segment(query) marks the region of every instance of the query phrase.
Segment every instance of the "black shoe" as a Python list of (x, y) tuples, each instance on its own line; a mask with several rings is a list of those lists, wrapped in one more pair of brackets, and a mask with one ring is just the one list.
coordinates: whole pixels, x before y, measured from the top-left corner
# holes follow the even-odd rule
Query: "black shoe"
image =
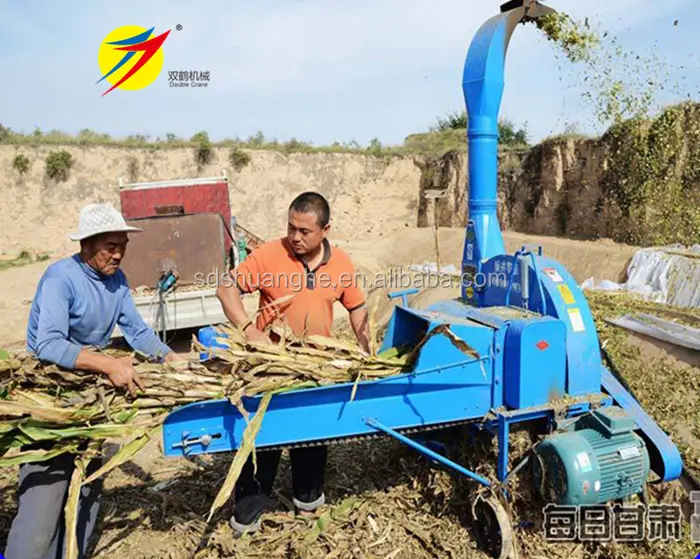
[(252, 533), (258, 531), (261, 526), (261, 522), (260, 518), (268, 507), (269, 503), (267, 497), (259, 495), (254, 495), (245, 498), (240, 502), (236, 504), (234, 513), (229, 522), (236, 536), (239, 536), (245, 533)]

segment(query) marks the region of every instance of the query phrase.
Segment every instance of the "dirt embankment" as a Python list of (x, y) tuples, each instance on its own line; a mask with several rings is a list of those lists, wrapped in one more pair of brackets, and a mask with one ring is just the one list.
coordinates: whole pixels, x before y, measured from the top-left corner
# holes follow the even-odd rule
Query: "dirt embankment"
[[(233, 213), (240, 224), (265, 239), (284, 234), (286, 230), (285, 211), (293, 198), (305, 190), (315, 190), (327, 197), (332, 207), (333, 233), (338, 238), (346, 240), (363, 236), (377, 236), (415, 225), (420, 172), (411, 158), (391, 157), (382, 158), (343, 153), (287, 154), (263, 150), (246, 150), (251, 161), (238, 172), (230, 165), (228, 148), (215, 148), (209, 165), (198, 169), (191, 148), (151, 149), (111, 147), (0, 146), (0, 187), (5, 194), (0, 201), (0, 253), (16, 254), (23, 250), (47, 252), (53, 256), (67, 255), (76, 248), (67, 235), (77, 227), (78, 213), (84, 204), (107, 201), (119, 208), (119, 179), (128, 182), (159, 181), (200, 177), (219, 176), (226, 170), (230, 180), (230, 199)], [(48, 154), (64, 149), (71, 154), (74, 162), (65, 180), (49, 179), (45, 173)], [(13, 165), (16, 155), (26, 155), (30, 167), (21, 174)]]
[[(641, 245), (678, 243), (689, 244), (700, 242), (700, 104), (683, 104), (666, 108), (654, 121), (628, 121), (613, 127), (598, 139), (551, 139), (526, 151), (501, 153), (499, 164), (498, 215), (503, 228), (524, 233), (582, 239), (608, 238), (619, 242)], [(451, 152), (442, 157), (429, 159), (423, 165), (418, 222), (420, 226), (432, 226), (434, 203), (422, 194), (428, 190), (444, 191), (445, 197), (437, 201), (440, 226), (462, 227), (467, 223), (466, 200), (468, 190), (467, 157), (465, 152)]]

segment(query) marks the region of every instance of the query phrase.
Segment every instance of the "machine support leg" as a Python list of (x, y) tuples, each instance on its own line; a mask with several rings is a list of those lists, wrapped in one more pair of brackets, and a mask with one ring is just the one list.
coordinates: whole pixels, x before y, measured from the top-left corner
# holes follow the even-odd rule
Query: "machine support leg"
[(502, 415), (498, 415), (498, 440), (499, 446), (498, 467), (497, 474), (499, 482), (503, 482), (506, 477), (507, 473), (509, 454), (509, 421)]
[(466, 476), (476, 481), (485, 486), (491, 486), (491, 483), (486, 479), (420, 444), (402, 435), (394, 430), (383, 425), (374, 419), (370, 418), (364, 421), (369, 426), (379, 430), (409, 446), (421, 453)]

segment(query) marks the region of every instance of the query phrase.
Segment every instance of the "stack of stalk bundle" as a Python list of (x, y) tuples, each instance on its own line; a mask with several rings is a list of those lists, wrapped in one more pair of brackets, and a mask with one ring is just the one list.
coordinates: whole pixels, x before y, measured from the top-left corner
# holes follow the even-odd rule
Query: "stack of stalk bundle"
[[(218, 341), (226, 344), (226, 348), (203, 348), (195, 338), (192, 347), (198, 351), (208, 351), (214, 358), (203, 363), (153, 364), (140, 359), (132, 353), (114, 350), (107, 351), (117, 357), (132, 356), (136, 371), (147, 388), (132, 399), (125, 391), (115, 389), (105, 376), (83, 371), (67, 371), (55, 365), (42, 363), (26, 353), (12, 354), (0, 349), (0, 468), (44, 460), (68, 452), (75, 455), (76, 471), (72, 479), (65, 511), (69, 537), (68, 558), (77, 557), (75, 534), (78, 499), (81, 485), (91, 482), (134, 457), (152, 438), (159, 439), (162, 425), (169, 412), (178, 406), (202, 400), (228, 398), (242, 413), (247, 423), (241, 447), (236, 453), (227, 477), (211, 508), (208, 519), (229, 499), (243, 465), (255, 447), (255, 438), (273, 394), (293, 390), (333, 384), (373, 380), (401, 374), (409, 369), (421, 344), (402, 354), (395, 350), (377, 356), (373, 340), (370, 355), (363, 352), (357, 344), (318, 336), (298, 338), (279, 331), (282, 341), (278, 344), (261, 344), (248, 341), (239, 329), (221, 328)], [(102, 456), (105, 441), (118, 441), (123, 445), (96, 473), (86, 477), (85, 469), (90, 458)], [(259, 396), (262, 400), (252, 420), (243, 407), (243, 397)], [(376, 334), (372, 325), (372, 339)]]

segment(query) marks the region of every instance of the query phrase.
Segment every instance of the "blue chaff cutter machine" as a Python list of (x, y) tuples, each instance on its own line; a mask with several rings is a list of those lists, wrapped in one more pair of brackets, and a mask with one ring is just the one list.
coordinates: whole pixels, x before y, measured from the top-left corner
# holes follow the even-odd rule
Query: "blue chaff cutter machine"
[[(524, 248), (507, 255), (496, 215), (497, 186), (498, 116), (504, 84), (504, 65), (508, 43), (517, 24), (554, 11), (533, 0), (517, 0), (501, 6), (501, 12), (482, 24), (468, 50), (462, 84), (468, 114), (469, 216), (463, 254), (463, 285), (460, 299), (440, 302), (422, 310), (408, 307), (405, 292), (396, 294), (404, 300), (394, 309), (381, 350), (419, 343), (429, 331), (444, 327), (475, 351), (466, 354), (443, 333), (433, 335), (422, 347), (411, 372), (382, 380), (360, 382), (354, 401), (350, 401), (352, 383), (288, 392), (273, 397), (256, 441), (257, 449), (339, 441), (375, 434), (390, 435), (432, 459), (487, 487), (495, 484), (410, 437), (414, 431), (477, 422), (499, 438), (498, 481), (503, 482), (508, 475), (509, 430), (514, 424), (545, 423), (545, 435), (535, 448), (534, 473), (544, 499), (561, 505), (604, 503), (643, 493), (652, 470), (663, 483), (681, 476), (682, 461), (677, 448), (604, 364), (594, 320), (582, 290), (563, 266), (543, 255), (541, 249)], [(163, 426), (165, 455), (169, 457), (237, 450), (246, 422), (228, 399), (189, 404), (172, 412)], [(501, 558), (513, 553), (506, 511), (497, 500), (490, 504), (500, 532)], [(246, 409), (253, 415), (259, 403), (258, 397), (246, 400)]]

